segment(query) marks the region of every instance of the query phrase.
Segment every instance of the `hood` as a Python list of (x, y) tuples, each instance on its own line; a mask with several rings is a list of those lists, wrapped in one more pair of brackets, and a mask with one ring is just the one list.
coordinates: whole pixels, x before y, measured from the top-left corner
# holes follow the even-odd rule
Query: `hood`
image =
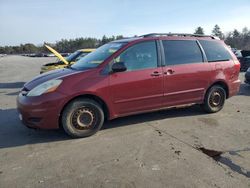
[(24, 84), (24, 88), (28, 90), (30, 90), (42, 83), (52, 79), (55, 79), (70, 75), (75, 74), (80, 72), (72, 69), (58, 69), (56, 70), (50, 71), (48, 72), (35, 77), (36, 78), (32, 78), (34, 79)]
[(47, 45), (44, 46), (51, 52), (60, 60), (65, 64), (68, 65), (69, 63), (63, 56), (51, 47)]
[(241, 53), (243, 57), (250, 56), (250, 51), (248, 50), (242, 50)]

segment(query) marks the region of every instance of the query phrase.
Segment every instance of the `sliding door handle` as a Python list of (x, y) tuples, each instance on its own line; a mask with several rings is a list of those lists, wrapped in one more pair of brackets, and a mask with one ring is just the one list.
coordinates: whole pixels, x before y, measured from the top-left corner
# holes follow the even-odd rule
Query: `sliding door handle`
[(172, 69), (168, 69), (163, 73), (166, 75), (171, 75), (175, 73), (176, 72)]

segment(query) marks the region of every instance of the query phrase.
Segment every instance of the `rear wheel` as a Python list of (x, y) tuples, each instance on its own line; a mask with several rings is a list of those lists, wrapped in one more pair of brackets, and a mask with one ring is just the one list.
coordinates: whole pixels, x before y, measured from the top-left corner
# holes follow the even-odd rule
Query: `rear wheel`
[(224, 88), (218, 85), (214, 85), (208, 90), (205, 96), (204, 102), (201, 106), (206, 112), (210, 113), (214, 113), (219, 111), (223, 108), (226, 98), (226, 92)]
[(101, 107), (98, 103), (93, 100), (89, 99), (83, 99), (78, 99), (74, 100), (67, 105), (62, 114), (62, 125), (66, 133), (73, 137), (79, 138), (80, 137), (85, 137), (90, 136), (94, 134), (102, 127), (104, 120), (104, 115), (103, 111)]

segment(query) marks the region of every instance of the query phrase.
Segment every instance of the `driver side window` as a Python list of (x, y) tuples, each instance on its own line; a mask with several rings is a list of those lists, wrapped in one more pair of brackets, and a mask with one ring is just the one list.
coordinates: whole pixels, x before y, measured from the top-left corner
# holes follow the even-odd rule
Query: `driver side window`
[(156, 42), (154, 41), (145, 41), (147, 42), (142, 42), (134, 45), (130, 47), (123, 52), (116, 58), (115, 57), (115, 62), (123, 62), (127, 68), (127, 71), (142, 70), (140, 69), (156, 68), (157, 66), (157, 57)]

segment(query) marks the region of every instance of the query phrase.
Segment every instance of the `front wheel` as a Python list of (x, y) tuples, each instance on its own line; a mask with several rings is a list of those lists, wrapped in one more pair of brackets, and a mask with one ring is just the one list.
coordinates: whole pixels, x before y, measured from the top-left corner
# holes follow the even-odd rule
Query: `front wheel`
[(226, 92), (224, 88), (218, 85), (214, 85), (208, 90), (205, 96), (204, 102), (201, 106), (206, 112), (210, 113), (214, 113), (219, 111), (223, 108), (226, 98)]
[(62, 114), (62, 125), (66, 133), (73, 137), (77, 138), (90, 136), (94, 134), (102, 127), (104, 120), (104, 115), (103, 111), (101, 107), (98, 103), (93, 100), (89, 99), (80, 99), (82, 98), (74, 100), (67, 105)]

